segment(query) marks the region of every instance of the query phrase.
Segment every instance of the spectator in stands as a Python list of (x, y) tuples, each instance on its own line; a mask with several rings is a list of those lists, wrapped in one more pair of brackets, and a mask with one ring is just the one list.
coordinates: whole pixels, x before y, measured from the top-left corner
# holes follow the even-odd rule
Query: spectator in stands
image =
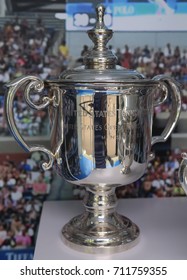
[(121, 65), (122, 59), (123, 56), (120, 48), (117, 48), (116, 52), (115, 53), (115, 54), (117, 58), (117, 64), (120, 65)]
[(122, 56), (121, 64), (124, 68), (128, 68), (128, 69), (132, 68), (132, 54), (129, 50), (129, 49), (128, 45), (125, 45), (125, 50)]
[(142, 197), (153, 197), (155, 192), (155, 188), (153, 186), (151, 181), (147, 178), (147, 180), (145, 177), (145, 179), (140, 187), (139, 192), (139, 196)]
[(69, 53), (69, 49), (67, 45), (65, 40), (63, 39), (61, 42), (60, 47), (59, 45), (59, 50), (60, 58), (62, 62), (62, 64), (65, 68), (67, 66)]
[(16, 244), (16, 246), (21, 247), (25, 247), (23, 248), (31, 246), (31, 238), (28, 233), (26, 229), (23, 229), (22, 233), (18, 235), (15, 236)]
[(172, 47), (171, 49), (171, 44), (169, 43), (167, 43), (164, 49), (164, 54), (166, 58), (170, 58), (173, 54)]
[(81, 52), (81, 56), (82, 58), (88, 54), (89, 49), (88, 45), (84, 45), (82, 51)]

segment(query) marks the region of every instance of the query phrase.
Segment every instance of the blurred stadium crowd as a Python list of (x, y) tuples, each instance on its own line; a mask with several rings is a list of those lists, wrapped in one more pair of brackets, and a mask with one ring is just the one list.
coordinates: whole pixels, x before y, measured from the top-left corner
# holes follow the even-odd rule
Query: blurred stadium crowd
[[(49, 30), (45, 28), (40, 18), (36, 21), (35, 26), (30, 25), (27, 19), (20, 21), (18, 17), (12, 22), (6, 22), (3, 28), (0, 29), (0, 134), (8, 135), (8, 132), (3, 113), (4, 93), (6, 89), (4, 86), (6, 83), (24, 75), (36, 75), (42, 79), (46, 79), (50, 76), (56, 76), (57, 72), (61, 71), (61, 63), (58, 58), (51, 54), (50, 53), (50, 49), (53, 42), (55, 31), (51, 29)], [(27, 107), (23, 100), (22, 93), (18, 92), (14, 105), (14, 111), (17, 124), (23, 135), (36, 135), (41, 134), (43, 125), (46, 118), (46, 112), (36, 112)], [(35, 96), (35, 100), (39, 99), (39, 96)]]
[(42, 157), (40, 153), (34, 153), (28, 158), (22, 159), (22, 161), (16, 160), (12, 155), (0, 160), (0, 249), (23, 248), (31, 246), (34, 246), (37, 229), (39, 221), (42, 204), (50, 190), (52, 179), (52, 171), (41, 172), (40, 163), (41, 165)]

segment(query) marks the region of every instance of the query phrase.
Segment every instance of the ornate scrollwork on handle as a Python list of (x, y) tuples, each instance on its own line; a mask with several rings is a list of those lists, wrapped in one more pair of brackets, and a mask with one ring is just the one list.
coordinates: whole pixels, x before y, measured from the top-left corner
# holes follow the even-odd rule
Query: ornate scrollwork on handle
[(50, 151), (44, 147), (34, 146), (30, 148), (30, 152), (35, 152), (37, 151), (42, 152), (46, 154), (47, 154), (49, 161), (47, 162), (43, 162), (42, 165), (42, 169), (45, 171), (50, 169), (51, 168), (52, 168), (54, 161), (54, 154)]
[(43, 170), (47, 170), (51, 168), (54, 162), (55, 156), (52, 152), (44, 147), (40, 146), (29, 146), (22, 137), (17, 128), (14, 117), (13, 106), (14, 97), (19, 88), (23, 86), (25, 87), (24, 91), (24, 95), (26, 102), (30, 107), (34, 109), (39, 110), (43, 109), (50, 105), (57, 107), (59, 102), (59, 95), (60, 89), (55, 87), (54, 94), (51, 99), (47, 96), (43, 96), (40, 104), (38, 105), (34, 104), (30, 98), (30, 91), (42, 92), (44, 89), (44, 82), (38, 78), (34, 76), (25, 76), (27, 77), (22, 77), (15, 80), (6, 85), (9, 89), (5, 101), (5, 109), (8, 126), (14, 137), (18, 143), (25, 151), (30, 152), (35, 152), (37, 151), (45, 153), (48, 156), (49, 160), (48, 162), (44, 162), (42, 165)]
[(50, 98), (46, 96), (43, 96), (42, 101), (40, 105), (34, 104), (30, 98), (30, 94), (32, 90), (38, 92), (42, 92), (42, 91), (44, 88), (44, 82), (38, 79), (35, 80), (30, 82), (25, 88), (24, 94), (25, 98), (26, 101), (29, 106), (34, 109), (40, 110), (46, 108), (51, 102)]
[(163, 85), (162, 81), (158, 86), (156, 90), (155, 88), (154, 99), (154, 105), (155, 107), (160, 105), (164, 102), (165, 102), (168, 96), (168, 89), (164, 83)]
[(36, 79), (28, 84), (25, 89), (24, 93), (25, 99), (27, 103), (31, 108), (39, 110), (44, 109), (50, 105), (57, 107), (59, 102), (59, 94), (60, 90), (59, 88), (54, 86), (51, 90), (53, 92), (53, 96), (51, 98), (47, 96), (43, 96), (41, 102), (42, 103), (38, 105), (33, 103), (31, 99), (30, 98), (30, 92), (33, 90), (37, 92), (42, 92), (43, 89), (44, 91), (44, 83), (42, 80), (38, 79)]

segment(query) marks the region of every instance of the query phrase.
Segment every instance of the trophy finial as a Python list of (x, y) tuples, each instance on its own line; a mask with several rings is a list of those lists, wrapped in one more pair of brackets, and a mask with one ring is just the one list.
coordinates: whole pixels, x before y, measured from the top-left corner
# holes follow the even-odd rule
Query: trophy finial
[(98, 4), (96, 7), (96, 23), (94, 28), (88, 31), (88, 35), (95, 45), (94, 47), (95, 51), (97, 49), (103, 50), (106, 49), (106, 45), (108, 41), (112, 38), (113, 31), (105, 26), (104, 20), (105, 8), (102, 4)]
[(96, 15), (97, 19), (95, 28), (102, 29), (104, 28), (105, 30), (106, 27), (104, 23), (104, 18), (105, 8), (102, 4), (98, 4), (96, 7)]
[(112, 37), (113, 33), (113, 31), (105, 26), (104, 21), (105, 8), (102, 4), (98, 4), (96, 7), (96, 22), (95, 27), (87, 32), (89, 37), (93, 42), (94, 46), (90, 53), (84, 58), (84, 61), (86, 68), (95, 68), (100, 69), (111, 68), (115, 68), (116, 62), (117, 60), (115, 56), (106, 46), (108, 42)]

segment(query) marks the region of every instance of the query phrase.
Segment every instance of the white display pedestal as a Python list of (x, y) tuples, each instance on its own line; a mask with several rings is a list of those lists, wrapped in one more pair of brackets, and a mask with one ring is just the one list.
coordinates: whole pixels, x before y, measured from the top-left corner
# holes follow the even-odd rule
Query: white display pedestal
[(187, 260), (187, 197), (174, 198), (158, 198), (136, 199), (126, 199), (120, 200), (117, 209), (118, 212), (128, 217), (140, 227), (141, 236), (138, 245), (128, 250), (121, 253), (99, 255), (82, 253), (74, 250), (66, 246), (63, 242), (61, 236), (61, 230), (64, 224), (68, 222), (73, 217), (79, 214), (84, 210), (81, 201), (47, 201), (44, 203), (35, 250), (34, 259), (41, 260), (101, 260), (105, 259), (112, 260), (120, 260), (124, 259), (131, 260), (135, 259), (138, 260), (148, 260), (155, 259), (159, 260), (164, 259), (170, 260), (171, 259), (183, 259)]

